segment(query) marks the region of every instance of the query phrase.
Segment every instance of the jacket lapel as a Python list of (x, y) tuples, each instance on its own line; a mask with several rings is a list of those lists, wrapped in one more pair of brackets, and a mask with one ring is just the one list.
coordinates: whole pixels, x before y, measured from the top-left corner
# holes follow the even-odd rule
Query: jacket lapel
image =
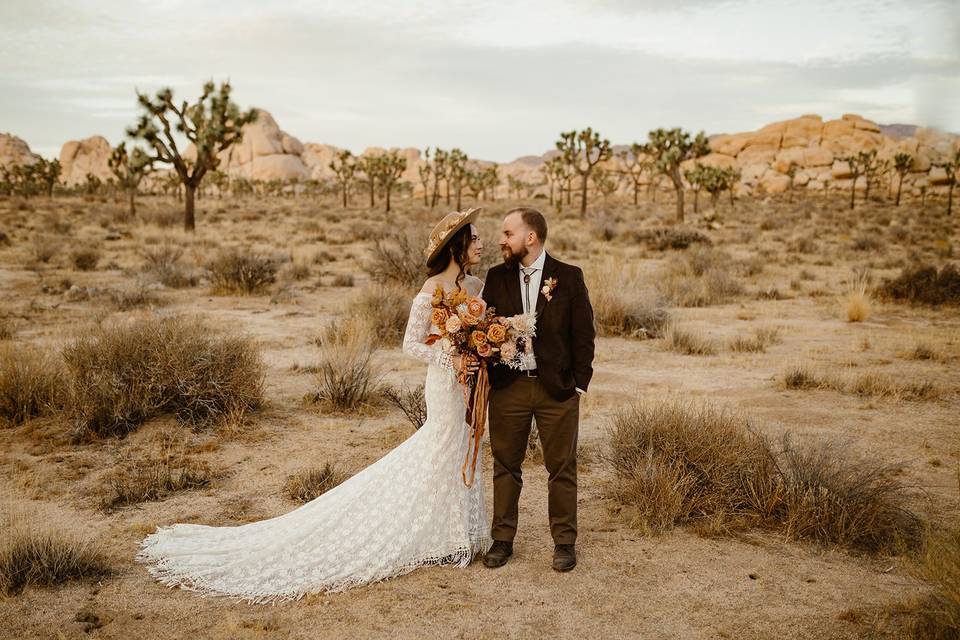
[[(505, 269), (506, 287), (508, 298), (513, 310), (513, 315), (518, 315), (524, 312), (519, 280), (520, 277), (519, 266), (515, 266)], [(501, 312), (501, 315), (506, 315), (505, 313)]]
[(547, 301), (542, 292), (542, 289), (548, 279), (555, 276), (557, 262), (548, 253), (545, 258), (543, 271), (540, 282), (541, 291), (538, 292), (536, 307), (537, 317), (539, 318)]

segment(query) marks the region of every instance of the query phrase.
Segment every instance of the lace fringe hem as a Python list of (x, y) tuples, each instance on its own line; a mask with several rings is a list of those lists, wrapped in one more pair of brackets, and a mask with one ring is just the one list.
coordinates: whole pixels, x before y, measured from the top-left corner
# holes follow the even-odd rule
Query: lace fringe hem
[(486, 551), (492, 543), (492, 538), (486, 535), (472, 541), (470, 545), (457, 545), (448, 551), (421, 557), (394, 568), (366, 577), (348, 578), (331, 583), (312, 586), (308, 589), (287, 591), (275, 593), (254, 591), (238, 593), (221, 590), (203, 577), (189, 574), (172, 565), (167, 558), (154, 556), (151, 552), (158, 539), (158, 534), (171, 527), (162, 527), (142, 541), (141, 548), (135, 557), (136, 562), (146, 565), (147, 572), (161, 583), (171, 588), (178, 587), (198, 594), (202, 597), (212, 596), (229, 598), (237, 602), (257, 605), (264, 604), (275, 605), (281, 603), (299, 600), (306, 595), (324, 593), (336, 593), (401, 576), (421, 567), (444, 565), (454, 565), (459, 568), (467, 567), (477, 554)]

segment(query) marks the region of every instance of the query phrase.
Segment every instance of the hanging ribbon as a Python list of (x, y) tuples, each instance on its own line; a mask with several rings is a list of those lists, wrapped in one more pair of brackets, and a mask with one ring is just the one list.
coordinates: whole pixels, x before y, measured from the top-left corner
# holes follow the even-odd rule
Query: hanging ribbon
[[(486, 366), (481, 365), (477, 373), (477, 379), (475, 384), (466, 409), (466, 422), (470, 425), (471, 429), (466, 456), (462, 468), (462, 478), (466, 487), (473, 487), (481, 442), (484, 432), (487, 415), (487, 404), (490, 388), (487, 370)], [(468, 465), (470, 469), (470, 479), (466, 478)]]

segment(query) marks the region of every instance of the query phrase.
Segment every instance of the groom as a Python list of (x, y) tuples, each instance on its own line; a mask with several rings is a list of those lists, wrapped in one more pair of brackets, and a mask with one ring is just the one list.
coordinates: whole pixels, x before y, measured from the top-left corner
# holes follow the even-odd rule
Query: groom
[(503, 317), (533, 311), (537, 314), (533, 352), (520, 371), (499, 364), (490, 368), (491, 391), (489, 402), (490, 440), (494, 463), (494, 513), (491, 533), (494, 541), (483, 561), (487, 567), (502, 567), (511, 555), (518, 522), (518, 504), (522, 486), (522, 466), (532, 422), (535, 417), (548, 478), (549, 523), (555, 546), (552, 567), (558, 571), (568, 571), (576, 567), (577, 447), (580, 395), (586, 392), (593, 372), (594, 338), (593, 312), (580, 268), (560, 262), (546, 253), (547, 225), (544, 215), (534, 208), (522, 207), (509, 211), (502, 224), (500, 243), (504, 263), (489, 270), (481, 297)]

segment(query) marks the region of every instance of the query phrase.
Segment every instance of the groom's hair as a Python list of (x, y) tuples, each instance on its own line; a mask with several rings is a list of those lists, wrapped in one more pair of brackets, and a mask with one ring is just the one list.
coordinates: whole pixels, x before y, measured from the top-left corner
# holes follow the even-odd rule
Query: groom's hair
[(541, 244), (545, 243), (547, 236), (547, 224), (544, 215), (537, 209), (530, 207), (518, 207), (508, 211), (506, 215), (508, 216), (515, 213), (519, 213), (525, 225), (535, 232)]

